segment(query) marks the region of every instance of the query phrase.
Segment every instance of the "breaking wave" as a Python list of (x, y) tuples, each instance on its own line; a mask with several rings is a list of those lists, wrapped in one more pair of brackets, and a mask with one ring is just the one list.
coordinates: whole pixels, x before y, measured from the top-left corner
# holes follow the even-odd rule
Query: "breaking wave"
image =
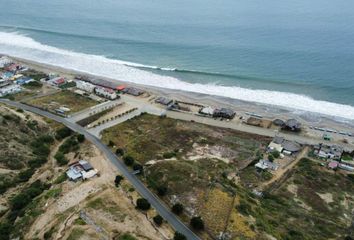
[(339, 104), (325, 101), (315, 100), (307, 96), (292, 93), (263, 90), (248, 89), (235, 86), (225, 86), (213, 84), (188, 83), (173, 77), (160, 75), (146, 70), (148, 68), (169, 71), (188, 71), (171, 68), (162, 68), (125, 61), (110, 59), (104, 56), (85, 54), (62, 49), (42, 44), (27, 36), (14, 32), (0, 32), (0, 53), (10, 55), (21, 58), (83, 72), (96, 75), (133, 83), (169, 89), (181, 90), (205, 94), (221, 96), (241, 100), (278, 106), (328, 115), (354, 120), (354, 107), (349, 105)]

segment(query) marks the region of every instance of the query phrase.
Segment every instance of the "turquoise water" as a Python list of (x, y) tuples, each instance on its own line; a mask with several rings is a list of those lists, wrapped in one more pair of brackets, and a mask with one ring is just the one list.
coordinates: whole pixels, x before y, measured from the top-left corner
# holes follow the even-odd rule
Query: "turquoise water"
[[(354, 85), (354, 1), (348, 0), (299, 0), (295, 1), (257, 0), (224, 1), (200, 0), (195, 1), (129, 0), (114, 1), (108, 0), (95, 1), (91, 0), (55, 0), (47, 1), (25, 0), (0, 1), (0, 52), (99, 74), (112, 75), (119, 79), (163, 87), (188, 90), (246, 100), (269, 103), (333, 115), (342, 112), (347, 112), (342, 117), (354, 118)], [(84, 68), (90, 63), (89, 69)]]

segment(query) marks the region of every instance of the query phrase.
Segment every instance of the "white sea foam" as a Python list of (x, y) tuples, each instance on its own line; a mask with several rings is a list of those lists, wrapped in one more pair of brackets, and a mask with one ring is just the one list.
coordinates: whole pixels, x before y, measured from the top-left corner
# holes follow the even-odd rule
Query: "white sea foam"
[(158, 67), (152, 66), (146, 66), (141, 64), (111, 59), (102, 56), (79, 53), (42, 44), (27, 36), (15, 33), (0, 32), (0, 53), (11, 55), (17, 57), (80, 71), (102, 76), (134, 83), (171, 89), (184, 90), (199, 93), (221, 96), (242, 100), (268, 104), (329, 115), (354, 120), (354, 107), (352, 106), (323, 101), (315, 100), (310, 97), (291, 93), (263, 90), (255, 90), (238, 87), (222, 86), (214, 84), (210, 84), (188, 83), (172, 77), (164, 76), (153, 73), (135, 67), (147, 67), (156, 69)]

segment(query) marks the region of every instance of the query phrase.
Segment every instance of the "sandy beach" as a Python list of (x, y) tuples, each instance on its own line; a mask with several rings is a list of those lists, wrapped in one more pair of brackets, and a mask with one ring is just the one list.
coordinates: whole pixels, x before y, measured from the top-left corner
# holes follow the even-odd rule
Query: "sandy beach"
[[(196, 103), (204, 105), (208, 105), (214, 107), (226, 107), (235, 110), (239, 119), (240, 116), (247, 117), (247, 113), (255, 113), (262, 116), (264, 118), (272, 120), (278, 118), (287, 120), (285, 119), (295, 118), (302, 122), (305, 132), (311, 136), (318, 138), (322, 136), (323, 132), (317, 131), (309, 131), (310, 126), (330, 129), (334, 129), (338, 131), (353, 132), (354, 124), (353, 120), (342, 119), (310, 112), (301, 111), (294, 109), (288, 109), (275, 106), (237, 100), (229, 98), (203, 94), (179, 90), (173, 90), (135, 84), (130, 82), (98, 76), (78, 71), (36, 62), (30, 60), (11, 57), (22, 64), (39, 71), (47, 73), (57, 73), (69, 79), (73, 79), (77, 75), (86, 76), (90, 78), (101, 79), (117, 84), (117, 85), (122, 84), (128, 86), (133, 86), (142, 89), (155, 96), (163, 96), (180, 101)], [(332, 137), (338, 141), (345, 139), (342, 135), (336, 134)], [(347, 135), (346, 139), (349, 140), (349, 143), (353, 142), (353, 137), (348, 137)], [(117, 76), (117, 78), (124, 79), (124, 76)]]

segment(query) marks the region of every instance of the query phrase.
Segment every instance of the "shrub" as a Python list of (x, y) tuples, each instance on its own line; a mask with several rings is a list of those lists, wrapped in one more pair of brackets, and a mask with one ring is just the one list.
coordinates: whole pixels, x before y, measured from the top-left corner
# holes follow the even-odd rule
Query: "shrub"
[(136, 171), (140, 171), (140, 174), (143, 170), (143, 166), (141, 164), (135, 163), (133, 166), (133, 170)]
[(271, 153), (272, 154), (274, 158), (279, 158), (280, 156), (280, 155), (279, 151), (276, 151), (276, 150)]
[(163, 158), (168, 159), (172, 158), (176, 156), (176, 153), (174, 152), (168, 152), (163, 154)]
[(156, 189), (159, 196), (165, 196), (166, 195), (168, 190), (167, 187), (163, 186), (158, 186)]
[(175, 232), (173, 240), (187, 240), (186, 236), (181, 233), (177, 232)]
[(58, 140), (64, 139), (65, 138), (71, 135), (72, 133), (71, 129), (70, 129), (67, 127), (63, 127), (59, 129), (56, 132), (55, 138)]
[(124, 162), (127, 166), (132, 166), (133, 165), (135, 161), (133, 157), (129, 155), (128, 155), (123, 158)]
[(31, 168), (20, 172), (18, 176), (19, 180), (19, 182), (26, 182), (31, 178), (35, 171), (35, 170)]
[(114, 145), (115, 145), (113, 141), (110, 140), (108, 144), (109, 147), (114, 147)]
[(125, 178), (123, 176), (119, 175), (117, 175), (114, 182), (115, 182), (116, 187), (117, 187), (121, 184), (119, 183)]
[(159, 215), (155, 215), (157, 216), (153, 217), (153, 220), (156, 225), (160, 226), (162, 224), (163, 220), (163, 218)]
[(272, 162), (274, 161), (274, 156), (271, 154), (269, 154), (268, 159), (271, 163)]
[(149, 210), (151, 206), (147, 199), (143, 198), (138, 198), (136, 204), (137, 202), (137, 208), (141, 210), (145, 210), (143, 211)]
[(57, 161), (58, 165), (61, 166), (65, 165), (69, 162), (66, 158), (64, 154), (60, 151), (58, 151), (55, 155), (54, 157)]
[(183, 214), (182, 213), (184, 209), (183, 205), (181, 203), (177, 203), (173, 205), (171, 210), (173, 210), (171, 211), (177, 215)]
[(118, 148), (117, 150), (116, 148), (116, 155), (119, 156), (123, 156), (124, 154), (124, 150), (122, 148)]
[(202, 219), (200, 218), (202, 217), (193, 217), (190, 222), (190, 225), (196, 230), (203, 230), (204, 228), (204, 223)]
[(81, 143), (85, 141), (85, 136), (82, 134), (78, 134), (77, 136), (77, 140), (80, 144)]

